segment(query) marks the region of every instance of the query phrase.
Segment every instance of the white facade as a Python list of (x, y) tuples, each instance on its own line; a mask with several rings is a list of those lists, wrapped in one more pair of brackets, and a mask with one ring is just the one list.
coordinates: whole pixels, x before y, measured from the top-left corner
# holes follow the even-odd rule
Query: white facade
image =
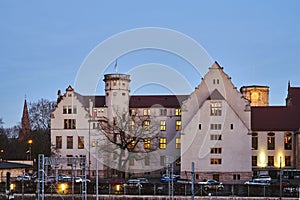
[(182, 118), (183, 128), (181, 138), (182, 145), (181, 154), (181, 172), (191, 171), (191, 163), (194, 162), (195, 166), (196, 179), (218, 179), (221, 181), (241, 181), (248, 180), (252, 177), (251, 160), (250, 109), (249, 102), (243, 98), (232, 83), (230, 77), (224, 73), (222, 69), (216, 62), (209, 70), (200, 84), (190, 96), (188, 100), (183, 103), (182, 110)]

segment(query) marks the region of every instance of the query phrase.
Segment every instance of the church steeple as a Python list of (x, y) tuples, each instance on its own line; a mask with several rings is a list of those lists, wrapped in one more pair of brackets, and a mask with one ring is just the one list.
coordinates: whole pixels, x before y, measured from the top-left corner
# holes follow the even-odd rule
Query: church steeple
[(21, 122), (21, 127), (22, 125), (21, 130), (19, 136), (19, 140), (23, 140), (25, 135), (29, 134), (31, 130), (29, 115), (27, 105), (26, 97), (25, 96), (23, 111)]

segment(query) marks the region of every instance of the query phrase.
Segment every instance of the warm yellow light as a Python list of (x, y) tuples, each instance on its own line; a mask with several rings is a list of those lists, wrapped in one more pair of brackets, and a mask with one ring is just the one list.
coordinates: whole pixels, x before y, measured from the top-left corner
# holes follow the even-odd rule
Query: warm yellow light
[(119, 192), (120, 190), (120, 185), (116, 185), (116, 191)]
[(10, 184), (10, 188), (11, 192), (13, 190), (15, 190), (16, 186), (16, 184), (12, 183)]
[(31, 140), (32, 139), (28, 140), (28, 144), (30, 144), (30, 145), (34, 142)]
[(68, 192), (68, 183), (62, 183), (58, 184), (58, 188), (57, 186), (58, 190), (58, 193), (63, 194), (67, 194)]
[(281, 152), (280, 151), (276, 157), (276, 162), (274, 164), (275, 167), (280, 168), (281, 166), (281, 168), (285, 167), (285, 163), (283, 153)]
[(259, 154), (259, 158), (258, 163), (257, 162), (258, 167), (266, 167), (267, 166), (266, 153), (263, 151), (262, 150)]

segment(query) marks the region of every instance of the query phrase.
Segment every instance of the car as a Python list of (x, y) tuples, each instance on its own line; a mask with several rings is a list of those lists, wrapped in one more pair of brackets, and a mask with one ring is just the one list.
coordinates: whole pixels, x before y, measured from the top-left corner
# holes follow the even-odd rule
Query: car
[(223, 183), (215, 180), (205, 180), (201, 182), (198, 182), (198, 184), (203, 185), (203, 189), (206, 190), (216, 190), (220, 191), (224, 189), (224, 187)]
[(92, 182), (88, 179), (85, 179), (81, 177), (75, 177), (74, 180), (76, 183), (88, 182)]
[(129, 186), (130, 187), (137, 187), (141, 188), (142, 186), (141, 181), (138, 179), (131, 179), (127, 180), (127, 182), (122, 186), (127, 187)]
[(247, 181), (243, 184), (248, 185), (257, 185), (266, 186), (270, 185), (270, 182), (269, 181), (259, 180), (249, 180), (251, 181)]
[(141, 183), (149, 183), (149, 180), (146, 178), (137, 178), (140, 182)]
[(178, 178), (179, 180), (180, 176), (178, 175), (173, 174), (171, 178), (170, 178), (168, 174), (163, 174), (160, 180), (162, 182), (176, 182)]
[(30, 181), (31, 179), (31, 177), (30, 176), (25, 174), (26, 175), (21, 175), (17, 176), (16, 181), (22, 182), (23, 181)]
[(257, 176), (257, 177), (252, 180), (254, 181), (266, 181), (271, 182), (271, 177), (268, 175), (261, 175)]

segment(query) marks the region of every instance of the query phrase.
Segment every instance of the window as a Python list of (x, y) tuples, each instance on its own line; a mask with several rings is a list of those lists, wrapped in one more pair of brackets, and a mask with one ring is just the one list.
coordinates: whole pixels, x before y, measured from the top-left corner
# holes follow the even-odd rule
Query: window
[(211, 158), (210, 160), (210, 164), (215, 165), (220, 165), (222, 163), (222, 159), (220, 158)]
[(252, 166), (257, 166), (257, 156), (252, 156)]
[(143, 111), (143, 115), (146, 116), (150, 116), (150, 109), (144, 109)]
[(73, 136), (67, 136), (67, 149), (73, 149)]
[(178, 157), (175, 162), (176, 166), (180, 166), (181, 164), (181, 157)]
[(233, 180), (240, 180), (240, 174), (233, 174)]
[(211, 130), (221, 130), (221, 126), (222, 128), (221, 124), (211, 124), (210, 127)]
[(130, 109), (129, 112), (130, 116), (135, 116), (136, 114), (136, 110), (134, 109)]
[(201, 124), (198, 125), (199, 130), (201, 130), (202, 126), (201, 128)]
[(176, 149), (182, 148), (181, 147), (181, 139), (180, 138), (176, 138), (175, 140), (176, 144), (175, 142)]
[(221, 116), (222, 112), (222, 106), (221, 102), (212, 102), (210, 105), (210, 112), (211, 116)]
[(258, 134), (256, 133), (252, 133), (252, 148), (253, 150), (257, 150), (258, 148)]
[(78, 136), (78, 149), (84, 149), (84, 136)]
[(230, 129), (233, 130), (233, 124), (230, 124)]
[(160, 109), (160, 116), (167, 116), (167, 109)]
[(63, 114), (67, 114), (67, 106), (63, 106)]
[(149, 130), (150, 128), (150, 121), (149, 120), (145, 120), (144, 122), (143, 120), (143, 126), (145, 130)]
[(147, 155), (145, 157), (145, 166), (149, 166), (150, 164), (150, 157), (151, 156)]
[(161, 149), (165, 149), (167, 145), (167, 141), (165, 137), (161, 137), (163, 138), (160, 138), (159, 144), (159, 148)]
[(129, 160), (129, 166), (134, 166), (134, 157), (130, 157)]
[(175, 111), (175, 115), (178, 116), (182, 115), (181, 114), (181, 109), (176, 109)]
[(133, 137), (129, 139), (128, 149), (131, 150), (135, 148), (135, 142), (136, 138), (134, 137)]
[(210, 135), (210, 139), (213, 140), (222, 140), (222, 135), (218, 134), (220, 135)]
[(76, 129), (76, 120), (74, 119), (64, 119), (64, 129)]
[(62, 136), (56, 136), (56, 147), (57, 149), (61, 149), (62, 147)]
[(135, 122), (132, 120), (130, 120), (129, 125), (129, 130), (131, 131), (135, 130)]
[(275, 150), (275, 134), (273, 133), (268, 133), (267, 142), (267, 149), (270, 150)]
[(162, 131), (166, 131), (166, 121), (165, 120), (161, 120), (160, 123), (160, 130)]
[(285, 166), (286, 166), (290, 167), (291, 165), (291, 156), (285, 156)]
[(144, 141), (144, 149), (150, 149), (151, 145), (151, 139), (149, 138), (145, 138)]
[(73, 155), (69, 155), (65, 156), (67, 157), (67, 166), (72, 166), (73, 162)]
[(213, 180), (219, 181), (220, 177), (220, 175), (218, 174), (213, 174)]
[(160, 156), (160, 164), (161, 166), (165, 166), (166, 162), (166, 157), (164, 156)]
[(222, 148), (217, 147), (219, 148), (217, 148), (213, 147), (215, 148), (211, 148), (211, 154), (221, 154), (222, 152)]
[(180, 120), (176, 120), (176, 131), (182, 130), (181, 129), (181, 121)]
[(63, 114), (77, 114), (77, 107), (75, 106), (71, 107), (73, 106), (63, 106)]
[(284, 149), (287, 150), (292, 150), (292, 134), (290, 133), (284, 133)]
[(274, 156), (268, 156), (268, 166), (274, 166)]

